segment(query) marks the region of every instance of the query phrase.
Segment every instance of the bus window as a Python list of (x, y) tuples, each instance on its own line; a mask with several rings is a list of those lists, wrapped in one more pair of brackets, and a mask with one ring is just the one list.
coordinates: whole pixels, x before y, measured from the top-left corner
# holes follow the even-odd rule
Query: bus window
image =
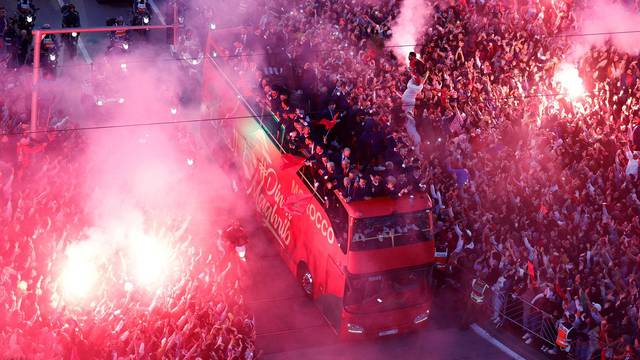
[(348, 274), (344, 300), (345, 310), (352, 313), (372, 313), (398, 309), (417, 305), (422, 303), (426, 300), (427, 285), (426, 281), (427, 277), (427, 269), (423, 267), (419, 268), (410, 268), (375, 274), (356, 275)]
[(327, 213), (329, 217), (339, 246), (343, 253), (346, 254), (348, 242), (348, 225), (349, 219), (347, 211), (342, 204), (334, 191), (328, 191), (326, 195)]
[(402, 246), (427, 241), (431, 239), (429, 224), (429, 213), (424, 211), (417, 212), (378, 217), (359, 219), (355, 219), (353, 230), (353, 237), (351, 240), (351, 251), (362, 251)]

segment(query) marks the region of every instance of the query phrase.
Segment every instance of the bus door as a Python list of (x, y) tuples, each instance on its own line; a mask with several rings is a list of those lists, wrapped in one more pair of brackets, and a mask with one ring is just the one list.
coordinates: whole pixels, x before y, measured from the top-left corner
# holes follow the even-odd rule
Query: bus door
[(339, 331), (341, 323), (343, 305), (342, 300), (345, 283), (345, 275), (338, 261), (331, 255), (326, 257), (326, 286), (325, 290), (318, 298), (317, 302), (324, 316), (335, 330)]

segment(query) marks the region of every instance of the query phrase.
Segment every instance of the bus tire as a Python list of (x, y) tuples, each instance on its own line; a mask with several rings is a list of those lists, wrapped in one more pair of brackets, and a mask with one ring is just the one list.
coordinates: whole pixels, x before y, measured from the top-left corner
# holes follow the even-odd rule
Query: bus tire
[(313, 299), (313, 294), (314, 280), (311, 272), (308, 267), (305, 263), (301, 262), (298, 266), (298, 281), (303, 291), (308, 298)]

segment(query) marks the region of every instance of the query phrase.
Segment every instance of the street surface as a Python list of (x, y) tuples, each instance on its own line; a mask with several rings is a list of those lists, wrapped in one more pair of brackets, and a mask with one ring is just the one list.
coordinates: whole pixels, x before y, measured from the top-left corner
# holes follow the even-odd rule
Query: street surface
[[(470, 330), (459, 331), (456, 314), (447, 309), (433, 308), (434, 318), (426, 329), (412, 334), (379, 339), (345, 342), (340, 341), (313, 303), (306, 298), (277, 252), (277, 243), (261, 226), (255, 228), (247, 252), (253, 280), (247, 299), (256, 316), (257, 334), (257, 347), (263, 351), (263, 360), (322, 359), (432, 359), (436, 360), (509, 359), (506, 355)], [(437, 303), (444, 305), (447, 299), (438, 299)]]
[[(313, 303), (306, 298), (278, 254), (277, 244), (261, 224), (255, 224), (250, 228), (252, 235), (247, 254), (252, 281), (246, 298), (256, 316), (258, 348), (262, 351), (262, 359), (269, 360), (302, 359), (308, 360), (321, 359), (441, 359), (461, 360), (482, 359), (510, 359), (505, 354), (470, 330), (462, 331), (458, 329), (458, 315), (445, 305), (448, 299), (438, 299), (432, 310), (433, 318), (426, 329), (412, 334), (381, 339), (346, 342), (340, 341)], [(107, 18), (121, 15), (129, 22), (132, 2), (110, 0), (101, 5), (94, 0), (77, 0), (72, 2), (77, 6), (83, 27), (103, 27)], [(108, 40), (108, 33), (82, 34), (79, 55), (75, 62), (61, 65), (61, 72), (88, 70), (95, 57), (105, 51)], [(59, 28), (61, 20), (60, 7), (62, 0), (34, 0), (35, 5), (40, 9), (37, 14), (36, 29), (46, 23), (51, 24), (52, 28)], [(148, 42), (156, 44), (166, 44), (166, 31), (151, 31)], [(15, 12), (15, 1), (1, 0), (0, 4), (5, 6), (9, 15)], [(172, 60), (165, 46), (157, 46), (157, 56)], [(161, 24), (161, 16), (154, 12), (151, 24)], [(254, 214), (245, 214), (246, 219), (255, 219)], [(211, 213), (222, 210), (213, 207)], [(159, 2), (154, 10), (164, 5)], [(198, 220), (206, 222), (206, 213), (203, 218)], [(135, 40), (131, 46), (135, 50)], [(247, 226), (253, 222), (245, 221)]]

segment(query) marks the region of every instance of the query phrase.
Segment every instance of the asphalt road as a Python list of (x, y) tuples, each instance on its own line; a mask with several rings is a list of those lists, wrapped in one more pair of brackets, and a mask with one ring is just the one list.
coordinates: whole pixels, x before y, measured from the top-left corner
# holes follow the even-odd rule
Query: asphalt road
[[(426, 329), (415, 333), (382, 339), (345, 342), (338, 340), (335, 334), (313, 303), (306, 298), (298, 286), (293, 276), (286, 267), (277, 252), (277, 243), (260, 227), (256, 227), (247, 251), (253, 280), (247, 299), (256, 316), (258, 346), (263, 352), (263, 360), (322, 359), (343, 360), (360, 359), (431, 359), (435, 360), (508, 359), (510, 358), (470, 330), (461, 331), (458, 327), (457, 314), (448, 308), (433, 308), (434, 318)], [(440, 299), (439, 303), (445, 303), (447, 299)]]
[[(80, 16), (82, 27), (104, 27), (108, 18), (123, 16), (125, 23), (129, 24), (131, 17), (132, 1), (112, 0), (104, 0), (104, 3), (99, 3), (95, 0), (74, 0), (70, 2), (75, 4)], [(89, 33), (81, 34), (77, 61), (71, 62), (67, 57), (62, 56), (63, 62), (60, 66), (61, 71), (86, 71), (89, 64), (106, 51), (108, 43), (108, 33)], [(52, 28), (61, 28), (61, 15), (60, 8), (64, 0), (34, 0), (34, 4), (39, 10), (36, 15), (35, 28), (39, 28), (45, 24), (50, 24)], [(166, 43), (166, 30), (154, 30), (149, 32), (149, 37), (145, 39), (137, 34), (131, 34), (131, 46), (132, 52), (146, 44), (161, 45)], [(163, 25), (165, 21), (162, 9), (164, 6), (164, 2), (154, 3), (151, 21), (151, 25)], [(17, 2), (9, 0), (1, 0), (0, 4), (5, 6), (8, 15), (14, 15)], [(155, 49), (154, 55), (163, 56), (168, 53), (165, 46), (160, 47), (152, 46), (150, 48)]]

